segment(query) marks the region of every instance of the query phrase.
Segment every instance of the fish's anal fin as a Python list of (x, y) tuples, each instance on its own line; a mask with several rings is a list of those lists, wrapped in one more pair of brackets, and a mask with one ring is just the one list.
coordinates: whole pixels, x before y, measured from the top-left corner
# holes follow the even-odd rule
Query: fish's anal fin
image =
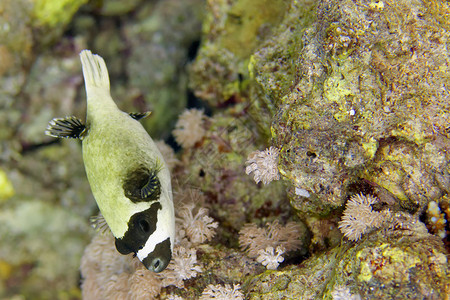
[(86, 126), (82, 122), (82, 121), (77, 118), (73, 116), (62, 118), (56, 118), (50, 121), (45, 132), (45, 134), (52, 137), (61, 138), (73, 138), (82, 140), (86, 133)]
[(138, 121), (144, 118), (146, 118), (151, 115), (152, 112), (150, 111), (146, 111), (148, 112), (138, 113), (129, 113), (129, 116), (136, 120), (138, 120)]

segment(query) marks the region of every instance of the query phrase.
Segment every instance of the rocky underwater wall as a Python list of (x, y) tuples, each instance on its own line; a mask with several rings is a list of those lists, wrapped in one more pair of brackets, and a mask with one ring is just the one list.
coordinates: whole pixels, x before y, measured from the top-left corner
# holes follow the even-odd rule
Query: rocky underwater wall
[[(29, 299), (299, 299), (450, 299), (449, 251), (450, 247), (450, 5), (448, 1), (290, 0), (89, 1), (5, 0), (0, 5), (0, 298)], [(177, 232), (173, 259), (166, 271), (156, 274), (145, 269), (136, 257), (118, 254), (108, 228), (98, 231), (89, 227), (89, 218), (98, 213), (83, 168), (79, 141), (55, 141), (43, 135), (47, 122), (56, 116), (74, 115), (84, 120), (86, 104), (78, 52), (87, 48), (103, 56), (110, 72), (112, 95), (122, 110), (133, 112), (151, 110), (153, 115), (142, 123), (158, 144), (172, 173)]]

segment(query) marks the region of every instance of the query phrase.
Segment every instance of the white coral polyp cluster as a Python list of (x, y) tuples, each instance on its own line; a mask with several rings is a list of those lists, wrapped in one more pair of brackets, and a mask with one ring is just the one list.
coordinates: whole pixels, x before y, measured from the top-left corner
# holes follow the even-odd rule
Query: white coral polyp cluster
[(280, 263), (285, 259), (281, 256), (286, 252), (293, 251), (300, 249), (302, 245), (302, 240), (300, 240), (302, 229), (300, 225), (294, 222), (290, 222), (283, 226), (276, 220), (273, 222), (267, 223), (265, 228), (260, 228), (255, 224), (250, 223), (245, 225), (239, 232), (239, 243), (241, 248), (247, 252), (249, 257), (254, 258), (269, 269), (276, 269)]
[(82, 287), (82, 293), (83, 299), (147, 299), (155, 297), (160, 293), (162, 285), (154, 272), (147, 270), (141, 262), (132, 255), (122, 255), (115, 249), (114, 238), (108, 230), (103, 233), (98, 233), (86, 248), (81, 261)]
[(379, 228), (385, 220), (389, 211), (381, 212), (372, 211), (372, 204), (376, 203), (378, 199), (370, 195), (366, 196), (362, 194), (358, 194), (352, 196), (347, 203), (343, 216), (339, 224), (339, 228), (344, 235), (350, 240), (355, 241), (359, 240), (362, 235), (375, 227)]
[(183, 300), (185, 299), (181, 297), (181, 296), (169, 294), (167, 297), (168, 300)]
[(172, 132), (178, 144), (180, 144), (184, 148), (191, 148), (204, 137), (206, 131), (203, 127), (203, 121), (205, 118), (203, 111), (195, 109), (190, 109), (184, 111), (179, 117), (174, 129)]
[(333, 298), (333, 300), (361, 300), (361, 298), (359, 294), (351, 294), (350, 290), (348, 287), (340, 285), (338, 285), (334, 287), (334, 289), (331, 294)]
[(166, 270), (160, 275), (162, 282), (162, 286), (167, 287), (165, 286), (174, 285), (180, 288), (184, 288), (184, 284), (183, 281), (197, 276), (197, 274), (202, 272), (202, 268), (197, 263), (197, 259), (196, 250), (192, 248), (188, 249), (184, 247), (180, 246), (174, 246), (173, 257)]
[(284, 254), (285, 250), (283, 247), (279, 246), (275, 249), (270, 246), (266, 248), (266, 249), (258, 251), (258, 256), (256, 260), (270, 270), (275, 270), (278, 268), (279, 264), (283, 262), (285, 258), (281, 255)]
[(110, 232), (98, 233), (86, 249), (81, 262), (81, 271), (83, 279), (82, 284), (83, 299), (152, 299), (160, 293), (162, 287), (173, 285), (179, 288), (184, 288), (184, 281), (195, 277), (202, 272), (202, 268), (198, 262), (195, 248), (187, 248), (177, 245), (174, 247), (172, 259), (167, 268), (162, 273), (155, 273), (147, 270), (141, 262), (137, 258), (132, 255), (122, 255), (115, 249), (114, 238)]
[(197, 259), (196, 245), (204, 243), (214, 237), (218, 223), (208, 216), (208, 209), (203, 207), (197, 209), (195, 203), (201, 204), (203, 195), (197, 190), (188, 190), (186, 194), (189, 204), (181, 204), (176, 213), (177, 233), (171, 261), (165, 270), (159, 274), (147, 270), (139, 260), (131, 255), (122, 255), (116, 250), (113, 236), (101, 215), (93, 219), (93, 223), (98, 230), (97, 234), (86, 249), (82, 259), (81, 270), (83, 280), (82, 285), (83, 299), (152, 299), (160, 293), (162, 287), (173, 285), (179, 288), (184, 288), (184, 281), (195, 277), (203, 271), (201, 264)]
[(199, 208), (197, 213), (194, 215), (195, 204), (191, 203), (183, 206), (178, 213), (177, 222), (179, 224), (179, 228), (184, 231), (190, 242), (194, 244), (200, 244), (205, 242), (211, 239), (215, 234), (216, 228), (218, 227), (218, 223), (208, 216), (208, 209), (203, 207)]
[(199, 299), (202, 300), (242, 300), (244, 299), (244, 295), (240, 291), (240, 285), (238, 284), (233, 284), (233, 288), (229, 284), (225, 284), (225, 286), (217, 285), (211, 285), (211, 284), (206, 287), (202, 293), (202, 294)]
[(257, 151), (250, 153), (246, 162), (247, 166), (245, 171), (247, 175), (253, 174), (254, 182), (258, 183), (262, 181), (265, 184), (267, 184), (274, 180), (279, 180), (280, 177), (278, 169), (278, 165), (279, 149), (272, 146), (264, 151)]

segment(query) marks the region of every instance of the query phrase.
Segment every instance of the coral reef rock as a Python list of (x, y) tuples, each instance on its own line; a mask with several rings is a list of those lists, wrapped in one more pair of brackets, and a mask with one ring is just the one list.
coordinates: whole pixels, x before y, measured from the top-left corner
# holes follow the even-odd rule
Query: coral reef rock
[[(450, 98), (448, 90), (450, 57), (448, 50), (450, 22), (448, 16), (450, 9), (448, 2), (433, 1), (428, 5), (421, 1), (304, 1), (284, 2), (284, 10), (271, 19), (262, 10), (253, 17), (268, 27), (260, 26), (257, 37), (246, 51), (235, 51), (234, 47), (225, 47), (233, 31), (229, 26), (234, 19), (244, 34), (249, 34), (245, 13), (237, 8), (253, 1), (210, 2), (211, 18), (217, 22), (207, 27), (207, 37), (191, 70), (191, 86), (199, 97), (217, 106), (230, 101), (247, 101), (251, 106), (248, 110), (266, 134), (270, 131), (274, 146), (280, 149), (279, 171), (291, 184), (291, 192), (296, 188), (309, 192), (300, 194), (290, 193), (291, 203), (299, 212), (324, 216), (342, 206), (350, 190), (365, 180), (388, 191), (401, 206), (411, 212), (422, 211), (430, 199), (436, 199), (449, 191), (449, 138)], [(235, 47), (240, 44), (237, 36)]]
[(267, 271), (249, 280), (247, 285), (243, 288), (248, 290), (249, 299), (337, 299), (333, 296), (342, 293), (342, 289), (346, 290), (348, 295), (354, 295), (344, 299), (357, 299), (358, 295), (363, 299), (446, 299), (450, 291), (450, 280), (449, 263), (447, 259), (446, 252), (438, 237), (428, 234), (424, 224), (405, 214), (397, 214), (394, 229), (385, 231), (381, 230), (371, 233), (358, 244), (347, 242), (325, 253), (313, 256), (298, 266), (287, 267), (280, 271)]

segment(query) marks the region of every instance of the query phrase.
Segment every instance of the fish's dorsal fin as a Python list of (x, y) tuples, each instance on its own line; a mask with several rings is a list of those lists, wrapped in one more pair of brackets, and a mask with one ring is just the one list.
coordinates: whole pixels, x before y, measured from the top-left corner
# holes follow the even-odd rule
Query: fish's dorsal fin
[(73, 116), (62, 118), (55, 118), (50, 121), (45, 132), (46, 135), (58, 138), (68, 138), (83, 139), (86, 133), (86, 126), (82, 122), (82, 121), (77, 118)]
[(91, 50), (83, 50), (80, 54), (80, 58), (82, 63), (82, 67), (85, 84), (87, 93), (89, 98), (89, 88), (97, 88), (109, 91), (110, 87), (109, 74), (105, 63), (102, 57), (96, 54), (92, 54)]
[(140, 120), (144, 118), (146, 118), (151, 115), (152, 112), (150, 111), (146, 111), (148, 112), (138, 113), (129, 113), (130, 117), (132, 117), (134, 119), (139, 121)]

